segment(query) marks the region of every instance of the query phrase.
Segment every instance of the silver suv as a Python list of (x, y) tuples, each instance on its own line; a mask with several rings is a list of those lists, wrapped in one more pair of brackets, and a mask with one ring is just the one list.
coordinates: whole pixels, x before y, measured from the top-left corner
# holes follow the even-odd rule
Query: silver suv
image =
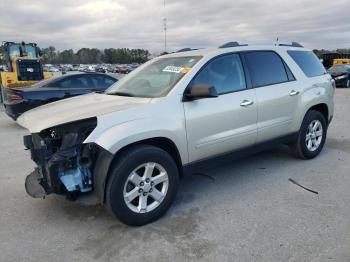
[(152, 59), (112, 86), (103, 94), (90, 94), (48, 104), (23, 114), (17, 121), (32, 133), (24, 137), (24, 141), (38, 167), (27, 177), (25, 185), (28, 194), (34, 197), (41, 197), (51, 193), (66, 195), (73, 200), (90, 191), (121, 221), (130, 225), (142, 225), (156, 220), (169, 208), (176, 194), (180, 177), (203, 162), (225, 156), (240, 155), (253, 149), (258, 150), (270, 144), (281, 143), (289, 144), (299, 158), (310, 159), (319, 154), (325, 142), (328, 127), (333, 115), (334, 82), (314, 54), (297, 43), (244, 44), (230, 41), (219, 48), (178, 52)]

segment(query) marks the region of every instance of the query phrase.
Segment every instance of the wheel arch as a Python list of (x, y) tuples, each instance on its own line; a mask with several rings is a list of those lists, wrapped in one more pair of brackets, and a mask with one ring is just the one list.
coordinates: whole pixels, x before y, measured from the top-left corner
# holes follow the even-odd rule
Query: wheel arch
[(106, 191), (105, 193), (106, 186), (110, 178), (111, 169), (117, 162), (124, 152), (130, 148), (139, 145), (149, 145), (154, 146), (160, 148), (168, 153), (174, 160), (177, 166), (181, 178), (183, 175), (183, 164), (181, 158), (180, 153), (175, 143), (170, 139), (166, 137), (153, 137), (145, 139), (136, 141), (121, 148), (116, 152), (110, 160), (108, 164), (108, 168), (104, 174), (99, 174), (97, 179), (102, 180), (96, 183), (100, 187), (97, 191), (98, 196), (103, 204), (105, 203), (106, 197)]
[(322, 113), (322, 114), (325, 118), (327, 125), (329, 121), (329, 111), (328, 107), (326, 103), (320, 103), (315, 105), (314, 105), (309, 108), (306, 112), (305, 114), (311, 110), (314, 110), (319, 112)]

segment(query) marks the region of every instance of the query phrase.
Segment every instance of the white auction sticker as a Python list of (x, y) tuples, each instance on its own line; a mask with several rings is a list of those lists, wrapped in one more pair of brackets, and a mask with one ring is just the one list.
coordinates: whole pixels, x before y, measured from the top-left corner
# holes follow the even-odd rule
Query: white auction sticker
[(184, 67), (169, 66), (166, 67), (161, 71), (165, 72), (180, 73), (183, 68)]

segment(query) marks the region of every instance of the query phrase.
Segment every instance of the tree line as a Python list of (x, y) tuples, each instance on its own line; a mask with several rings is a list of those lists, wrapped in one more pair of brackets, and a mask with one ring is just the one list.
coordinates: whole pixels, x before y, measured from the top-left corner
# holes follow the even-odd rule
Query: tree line
[[(150, 54), (148, 50), (143, 49), (115, 48), (109, 48), (102, 50), (95, 48), (82, 48), (75, 52), (71, 49), (60, 51), (53, 47), (54, 46), (50, 46), (46, 48), (41, 48), (42, 57), (43, 63), (58, 64), (94, 64), (103, 63), (118, 64), (139, 63), (143, 63), (150, 59), (149, 58)], [(314, 52), (320, 59), (324, 53), (334, 52), (343, 53), (350, 53), (350, 48), (346, 48), (342, 49), (331, 50), (323, 49), (313, 49)], [(2, 46), (0, 46), (0, 64), (4, 63), (2, 55), (4, 50)]]
[(314, 49), (313, 52), (320, 58), (322, 58), (323, 54), (328, 53), (335, 53), (346, 54), (350, 54), (350, 48), (344, 48), (342, 49), (331, 50), (323, 49)]
[(109, 48), (102, 50), (95, 48), (82, 48), (75, 52), (71, 49), (60, 51), (55, 48), (56, 47), (51, 46), (46, 48), (41, 48), (42, 57), (43, 63), (58, 64), (95, 64), (104, 63), (117, 64), (142, 63), (146, 62), (149, 58), (150, 54), (148, 50), (140, 49), (118, 48)]

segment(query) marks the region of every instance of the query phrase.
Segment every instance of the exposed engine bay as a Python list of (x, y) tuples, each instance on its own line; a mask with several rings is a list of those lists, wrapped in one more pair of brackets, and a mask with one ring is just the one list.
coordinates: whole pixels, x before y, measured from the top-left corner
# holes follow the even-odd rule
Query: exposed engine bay
[(50, 128), (24, 137), (24, 146), (31, 151), (31, 158), (37, 165), (34, 171), (27, 176), (25, 184), (27, 193), (33, 197), (41, 198), (48, 194), (54, 193), (58, 194), (65, 195), (69, 198), (74, 199), (81, 193), (89, 192), (93, 190), (93, 176), (92, 176), (95, 160), (98, 154), (99, 148), (96, 144), (91, 143), (83, 144), (84, 141), (94, 129), (97, 124), (96, 118), (90, 118)]

